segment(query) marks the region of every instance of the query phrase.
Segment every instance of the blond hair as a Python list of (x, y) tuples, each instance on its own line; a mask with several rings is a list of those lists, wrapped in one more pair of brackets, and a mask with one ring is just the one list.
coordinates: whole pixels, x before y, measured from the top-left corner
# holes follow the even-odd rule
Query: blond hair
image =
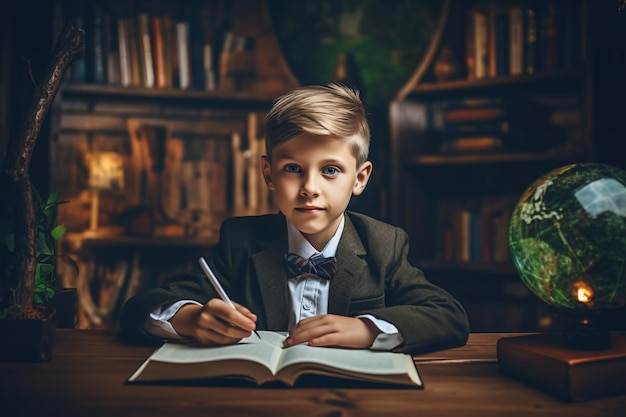
[(328, 84), (324, 86), (304, 86), (287, 93), (278, 98), (266, 117), (266, 149), (267, 157), (271, 160), (272, 150), (279, 144), (306, 134), (310, 134), (318, 136), (332, 136), (342, 140), (351, 145), (353, 153), (357, 161), (357, 167), (361, 166), (368, 158), (370, 137), (370, 132), (366, 112), (358, 92), (343, 85), (333, 84)]

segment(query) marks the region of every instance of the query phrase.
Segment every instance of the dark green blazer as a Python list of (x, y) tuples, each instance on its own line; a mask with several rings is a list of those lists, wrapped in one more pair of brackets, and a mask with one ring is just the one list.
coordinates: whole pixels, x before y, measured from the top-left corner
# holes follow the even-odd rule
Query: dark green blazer
[[(469, 331), (468, 319), (462, 306), (449, 293), (427, 281), (422, 271), (407, 262), (408, 238), (403, 230), (361, 214), (346, 212), (345, 226), (337, 250), (337, 272), (330, 285), (328, 313), (347, 316), (369, 314), (394, 324), (402, 334), (404, 342), (396, 351), (416, 353), (460, 346), (466, 343)], [(220, 242), (207, 260), (222, 283), (225, 290), (234, 301), (246, 306), (258, 316), (257, 330), (286, 331), (288, 324), (288, 287), (284, 264), (288, 246), (285, 216), (278, 214), (231, 218), (224, 221), (220, 230)], [(194, 300), (203, 304), (217, 295), (198, 267), (192, 273), (173, 276), (161, 286), (136, 295), (127, 301), (121, 312), (120, 327), (122, 339), (129, 343), (158, 343), (162, 341), (143, 331), (143, 323), (150, 312), (160, 306), (184, 299)]]

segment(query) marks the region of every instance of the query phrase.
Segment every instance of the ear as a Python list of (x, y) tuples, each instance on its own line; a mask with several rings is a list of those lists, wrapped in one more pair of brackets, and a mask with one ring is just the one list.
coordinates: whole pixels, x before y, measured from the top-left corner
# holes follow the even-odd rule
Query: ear
[(262, 155), (260, 163), (261, 172), (263, 176), (265, 183), (269, 190), (274, 190), (274, 185), (271, 178), (271, 165), (266, 155)]
[(373, 164), (369, 161), (365, 161), (358, 170), (356, 179), (352, 194), (353, 196), (357, 196), (361, 195), (365, 188), (371, 175), (373, 168)]

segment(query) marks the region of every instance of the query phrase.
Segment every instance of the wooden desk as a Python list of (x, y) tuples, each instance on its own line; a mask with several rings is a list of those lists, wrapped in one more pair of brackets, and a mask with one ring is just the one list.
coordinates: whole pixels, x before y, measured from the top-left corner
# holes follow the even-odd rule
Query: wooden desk
[(0, 363), (0, 415), (7, 417), (34, 416), (78, 416), (82, 417), (165, 416), (236, 416), (267, 417), (348, 416), (360, 417), (377, 416), (455, 416), (585, 416), (626, 416), (626, 396), (612, 397), (580, 403), (566, 403), (500, 373), (496, 360), (495, 342), (503, 334), (473, 334), (465, 347), (415, 357), (418, 367), (425, 384), (425, 390), (331, 389), (301, 388), (295, 389), (124, 385), (125, 380), (151, 352), (151, 348), (120, 345), (113, 333), (102, 330), (59, 329), (57, 333), (57, 343), (52, 361), (45, 363)]

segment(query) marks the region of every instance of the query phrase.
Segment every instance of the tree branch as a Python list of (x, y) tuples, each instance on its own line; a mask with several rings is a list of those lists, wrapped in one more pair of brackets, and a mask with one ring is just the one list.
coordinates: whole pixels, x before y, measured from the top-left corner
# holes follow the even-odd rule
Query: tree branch
[(41, 80), (36, 86), (22, 122), (17, 139), (9, 144), (3, 176), (7, 182), (6, 197), (12, 204), (15, 222), (15, 251), (16, 281), (22, 280), (17, 293), (17, 302), (23, 310), (32, 307), (36, 262), (36, 221), (29, 174), (30, 162), (35, 145), (45, 117), (54, 99), (65, 72), (71, 63), (82, 56), (85, 50), (84, 31), (68, 24), (62, 32), (54, 49), (51, 61)]

